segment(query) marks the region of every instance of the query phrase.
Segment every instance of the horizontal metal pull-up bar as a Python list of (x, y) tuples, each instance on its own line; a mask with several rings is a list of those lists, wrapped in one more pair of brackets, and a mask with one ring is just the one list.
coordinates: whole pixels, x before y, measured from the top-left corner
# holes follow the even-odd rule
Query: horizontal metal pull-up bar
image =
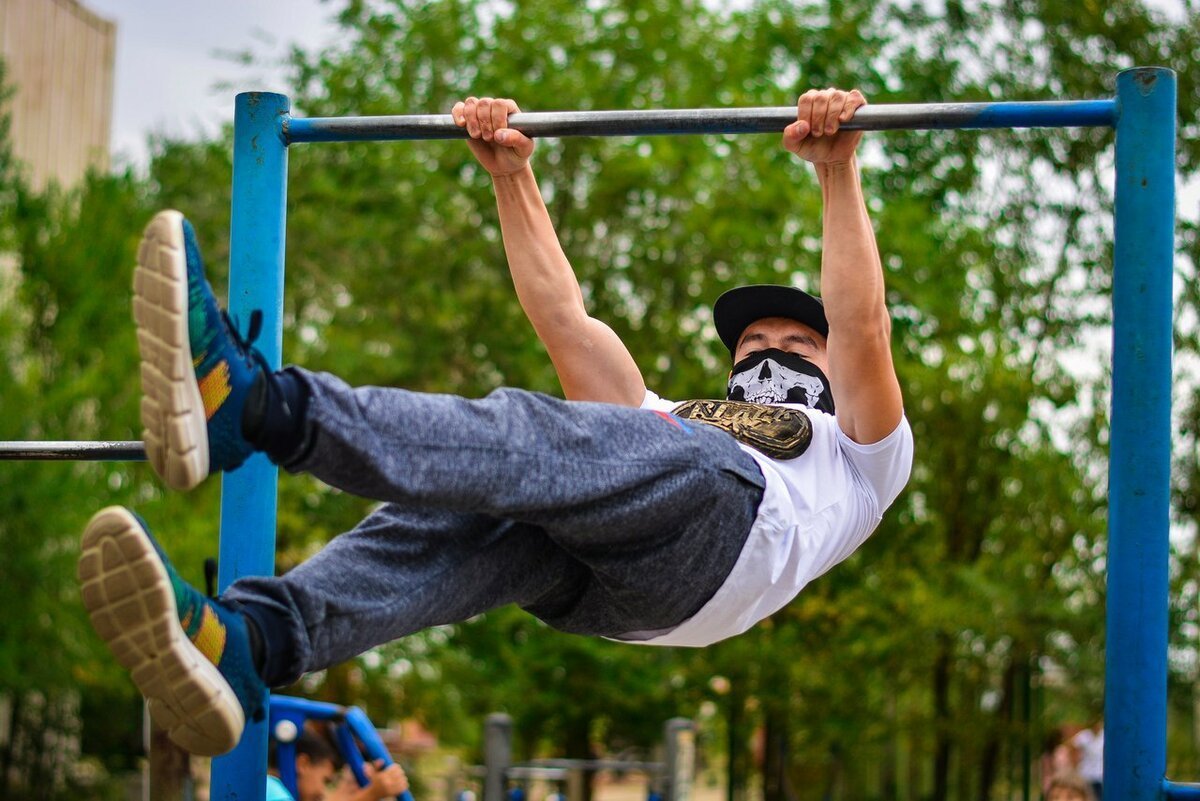
[[(509, 117), (510, 127), (534, 137), (776, 133), (796, 119), (796, 106), (655, 110), (520, 112)], [(864, 106), (841, 128), (853, 130), (925, 130), (1057, 127), (1112, 127), (1116, 119), (1116, 100), (1100, 100), (930, 104), (885, 104)], [(284, 117), (283, 136), (287, 144), (313, 142), (456, 139), (468, 137), (465, 129), (456, 125), (449, 114), (320, 118)]]
[(139, 441), (2, 441), (0, 445), (0, 460), (63, 461), (146, 461), (146, 455), (143, 443)]

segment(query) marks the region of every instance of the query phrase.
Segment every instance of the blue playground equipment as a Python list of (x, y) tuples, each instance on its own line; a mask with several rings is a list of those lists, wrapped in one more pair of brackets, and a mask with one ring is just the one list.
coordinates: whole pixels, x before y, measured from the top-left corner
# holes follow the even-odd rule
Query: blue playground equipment
[[(873, 105), (862, 108), (844, 128), (865, 130), (1105, 127), (1115, 129), (1115, 179), (1112, 390), (1105, 708), (1105, 796), (1126, 801), (1200, 799), (1200, 786), (1166, 780), (1169, 505), (1176, 111), (1176, 78), (1173, 70), (1138, 66), (1118, 73), (1114, 98), (1081, 101), (950, 104)], [(236, 97), (230, 261), (229, 312), (240, 320), (261, 309), (264, 325), (257, 345), (273, 367), (281, 364), (287, 155), (289, 146), (309, 142), (364, 141), (465, 138), (449, 115), (318, 118), (292, 118), (287, 96), (252, 91)], [(510, 117), (510, 126), (537, 137), (780, 132), (795, 116), (795, 107), (763, 108), (522, 113)], [(274, 573), (277, 469), (260, 453), (233, 474), (223, 475), (219, 587), (223, 589), (239, 577)], [(268, 723), (250, 724), (238, 748), (214, 762), (211, 797), (217, 801), (263, 798)], [(17, 442), (0, 444), (0, 459), (144, 459), (138, 442)], [(483, 801), (503, 800), (486, 792)]]
[[(310, 720), (330, 723), (339, 753), (350, 768), (360, 786), (366, 786), (368, 782), (364, 767), (365, 763), (381, 760), (385, 766), (392, 764), (392, 760), (375, 727), (361, 709), (282, 695), (273, 695), (270, 699), (268, 727), (277, 749), (277, 762), (281, 780), (293, 797), (298, 797), (296, 766), (296, 738)], [(398, 801), (414, 801), (410, 792), (406, 791), (398, 797)], [(263, 793), (260, 788), (256, 797), (261, 797)]]

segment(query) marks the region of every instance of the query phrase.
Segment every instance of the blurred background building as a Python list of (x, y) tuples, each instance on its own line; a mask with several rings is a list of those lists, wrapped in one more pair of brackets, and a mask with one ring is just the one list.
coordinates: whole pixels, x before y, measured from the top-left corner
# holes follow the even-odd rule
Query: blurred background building
[(12, 142), (15, 155), (26, 164), (31, 185), (38, 190), (53, 182), (65, 187), (75, 184), (89, 169), (108, 170), (113, 109), (116, 25), (92, 12), (76, 0), (0, 0), (0, 54), (7, 66), (7, 83), (12, 95), (6, 106), (12, 121)]

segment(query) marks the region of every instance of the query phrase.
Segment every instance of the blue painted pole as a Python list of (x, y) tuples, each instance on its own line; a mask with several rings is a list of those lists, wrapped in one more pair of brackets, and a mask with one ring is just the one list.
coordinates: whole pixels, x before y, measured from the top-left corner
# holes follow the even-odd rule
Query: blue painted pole
[(1117, 77), (1116, 178), (1113, 301), (1113, 379), (1111, 433), (1105, 709), (1104, 797), (1132, 801), (1158, 801), (1163, 796), (1166, 765), (1166, 699), (1168, 626), (1169, 486), (1171, 427), (1172, 294), (1174, 242), (1174, 218), (1176, 86), (1174, 72), (1161, 68), (1135, 68), (1121, 72)]
[[(274, 368), (281, 363), (286, 196), (287, 148), (281, 128), (290, 108), (287, 96), (258, 92), (238, 94), (235, 107), (233, 181), (228, 312), (243, 331), (253, 310), (262, 310), (263, 331), (255, 344)], [(277, 468), (258, 453), (236, 471), (223, 475), (218, 584), (222, 591), (239, 576), (274, 574), (277, 497)], [(215, 801), (245, 801), (264, 798), (268, 728), (266, 719), (257, 723), (248, 721), (242, 740), (234, 751), (213, 761), (211, 796)]]

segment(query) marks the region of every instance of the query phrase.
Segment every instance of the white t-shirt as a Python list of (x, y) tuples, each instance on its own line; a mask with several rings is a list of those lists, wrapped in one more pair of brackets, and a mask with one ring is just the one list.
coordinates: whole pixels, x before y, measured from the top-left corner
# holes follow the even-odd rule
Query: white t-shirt
[[(895, 430), (879, 442), (867, 445), (855, 443), (841, 431), (834, 416), (795, 404), (779, 404), (804, 410), (812, 424), (812, 440), (804, 454), (789, 460), (776, 460), (745, 444), (740, 446), (755, 459), (765, 478), (764, 495), (754, 523), (739, 558), (721, 588), (696, 614), (669, 632), (639, 642), (643, 644), (701, 647), (740, 634), (789, 603), (808, 583), (851, 555), (868, 537), (910, 477), (914, 441), (907, 419), (903, 417)], [(648, 391), (641, 408), (669, 412), (678, 405)]]

